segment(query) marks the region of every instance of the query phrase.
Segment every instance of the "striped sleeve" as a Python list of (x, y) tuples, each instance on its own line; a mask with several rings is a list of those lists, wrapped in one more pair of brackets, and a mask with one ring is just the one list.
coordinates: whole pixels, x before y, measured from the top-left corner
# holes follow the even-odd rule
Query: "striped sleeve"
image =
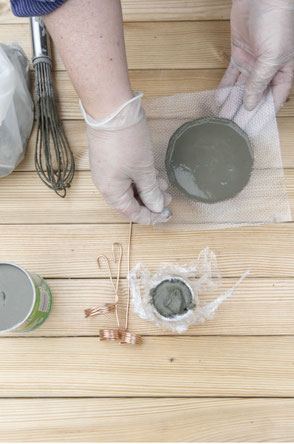
[(41, 16), (49, 13), (53, 11), (62, 5), (66, 0), (11, 0), (11, 8), (14, 15), (21, 17), (37, 16)]

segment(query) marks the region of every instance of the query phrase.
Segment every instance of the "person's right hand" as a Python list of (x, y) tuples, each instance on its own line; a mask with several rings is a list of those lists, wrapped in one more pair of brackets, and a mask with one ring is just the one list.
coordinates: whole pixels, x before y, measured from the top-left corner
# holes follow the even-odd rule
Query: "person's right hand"
[(87, 123), (89, 155), (93, 181), (109, 205), (122, 213), (131, 221), (143, 224), (153, 224), (166, 221), (170, 218), (171, 214), (167, 207), (171, 200), (171, 196), (165, 192), (168, 186), (165, 181), (157, 177), (157, 173), (154, 167), (151, 138), (144, 111), (141, 106), (142, 93), (136, 93), (135, 97), (123, 105), (111, 115), (102, 121), (96, 121), (87, 115), (80, 101), (81, 110)]
[(294, 66), (294, 0), (233, 0), (231, 14), (231, 61), (219, 87), (225, 88), (235, 85), (246, 84), (244, 95), (244, 107), (250, 111), (254, 109), (261, 99), (266, 88), (271, 85), (276, 113), (282, 107), (288, 96), (292, 87)]

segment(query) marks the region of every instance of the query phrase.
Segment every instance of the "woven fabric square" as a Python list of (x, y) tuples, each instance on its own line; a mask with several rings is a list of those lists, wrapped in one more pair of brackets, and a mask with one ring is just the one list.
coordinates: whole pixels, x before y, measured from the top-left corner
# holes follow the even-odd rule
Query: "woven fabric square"
[(242, 101), (245, 86), (238, 86), (219, 90), (204, 91), (170, 96), (145, 99), (144, 106), (150, 127), (154, 149), (155, 165), (161, 177), (168, 181), (165, 165), (165, 158), (169, 140), (172, 135), (180, 126), (189, 121), (206, 117), (220, 117), (229, 119), (238, 124), (241, 129), (247, 133), (254, 151), (254, 163), (253, 170), (249, 183), (238, 195), (231, 199), (215, 203), (194, 202), (183, 196), (175, 187), (170, 185), (168, 191), (173, 196), (173, 201), (169, 207), (172, 212), (173, 216), (168, 223), (158, 225), (162, 229), (201, 230), (227, 228), (241, 226), (291, 221), (291, 212), (286, 190), (281, 154), (279, 136), (273, 100), (271, 91), (268, 91), (256, 109), (250, 112), (245, 110)]

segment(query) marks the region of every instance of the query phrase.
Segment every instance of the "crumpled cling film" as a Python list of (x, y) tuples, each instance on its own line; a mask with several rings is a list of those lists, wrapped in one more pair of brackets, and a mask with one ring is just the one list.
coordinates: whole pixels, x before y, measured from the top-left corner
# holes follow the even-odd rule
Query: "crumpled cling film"
[(229, 119), (236, 123), (248, 136), (251, 142), (254, 154), (254, 163), (251, 178), (247, 186), (235, 197), (221, 202), (213, 203), (194, 202), (185, 197), (171, 184), (167, 190), (173, 199), (169, 207), (174, 216), (166, 223), (155, 225), (161, 229), (180, 230), (207, 230), (277, 222), (292, 221), (291, 213), (285, 185), (278, 130), (272, 93), (268, 91), (253, 111), (247, 111), (243, 105), (244, 85), (224, 89), (178, 94), (172, 96), (148, 98), (144, 100), (144, 106), (150, 127), (154, 151), (155, 164), (160, 176), (168, 182), (168, 178), (165, 168), (165, 158), (169, 140), (174, 132), (183, 124), (192, 120), (208, 117), (219, 117)]
[[(249, 270), (245, 272), (232, 288), (227, 290), (211, 302), (202, 305), (199, 296), (202, 293), (210, 293), (219, 289), (222, 282), (221, 275), (218, 268), (215, 253), (208, 248), (204, 248), (199, 255), (196, 261), (187, 265), (171, 264), (163, 264), (156, 273), (151, 273), (150, 270), (141, 263), (136, 264), (128, 276), (131, 294), (131, 304), (133, 312), (141, 318), (152, 322), (161, 328), (171, 330), (178, 333), (183, 333), (193, 325), (202, 324), (213, 318), (218, 308), (222, 302), (232, 295), (234, 291), (242, 281), (249, 274)], [(172, 318), (165, 318), (158, 313), (154, 307), (150, 295), (150, 290), (155, 287), (162, 281), (171, 278), (178, 278), (182, 279), (193, 289), (195, 300), (195, 308), (189, 311), (184, 315), (179, 315)]]

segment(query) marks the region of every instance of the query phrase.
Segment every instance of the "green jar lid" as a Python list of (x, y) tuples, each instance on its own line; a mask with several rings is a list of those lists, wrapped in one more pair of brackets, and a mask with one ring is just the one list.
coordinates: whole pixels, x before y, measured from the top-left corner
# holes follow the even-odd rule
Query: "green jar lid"
[(176, 278), (170, 278), (162, 281), (155, 287), (150, 290), (151, 301), (153, 305), (157, 311), (160, 315), (166, 318), (172, 318), (179, 315), (183, 315), (195, 307), (194, 296), (192, 290), (182, 279)]
[(177, 129), (169, 141), (165, 162), (166, 169), (169, 180), (182, 194), (190, 200), (211, 203), (223, 201), (235, 197), (248, 184), (252, 172), (254, 160), (253, 150), (247, 134), (235, 123), (230, 120), (221, 118), (203, 118), (188, 122)]

